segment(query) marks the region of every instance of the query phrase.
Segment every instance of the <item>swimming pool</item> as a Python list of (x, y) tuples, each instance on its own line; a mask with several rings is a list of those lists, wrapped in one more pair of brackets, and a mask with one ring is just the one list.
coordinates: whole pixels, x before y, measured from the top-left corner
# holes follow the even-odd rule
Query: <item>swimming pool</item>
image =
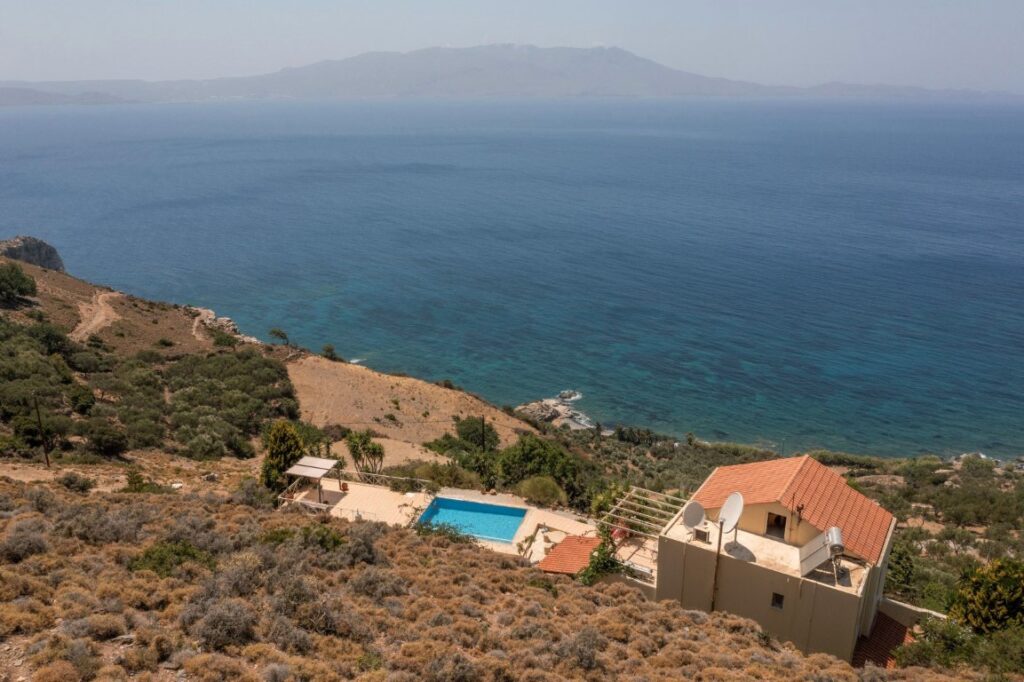
[(511, 543), (526, 514), (527, 509), (467, 501), (452, 498), (436, 497), (419, 518), (420, 523), (449, 524), (465, 533), (483, 539)]

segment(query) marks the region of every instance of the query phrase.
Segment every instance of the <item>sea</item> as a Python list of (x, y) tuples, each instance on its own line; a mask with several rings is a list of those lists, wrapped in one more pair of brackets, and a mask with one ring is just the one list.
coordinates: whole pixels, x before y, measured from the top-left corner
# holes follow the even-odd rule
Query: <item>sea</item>
[(75, 276), (145, 297), (212, 308), (258, 338), (278, 326), (296, 343), (318, 351), (325, 343), (375, 369), (452, 382), (499, 405), (514, 405), (572, 389), (583, 395), (574, 406), (605, 427), (630, 423), (670, 434), (758, 444), (788, 453), (818, 448), (887, 456), (981, 452), (1003, 459), (1024, 455), (1024, 105), (992, 102), (686, 99), (674, 100), (263, 102), (0, 109), (0, 236), (31, 234), (54, 244)]

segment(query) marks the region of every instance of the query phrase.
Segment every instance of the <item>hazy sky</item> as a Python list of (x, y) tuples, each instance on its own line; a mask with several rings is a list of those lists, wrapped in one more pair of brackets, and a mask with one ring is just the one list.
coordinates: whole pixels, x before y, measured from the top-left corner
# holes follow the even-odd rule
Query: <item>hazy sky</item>
[(1024, 0), (501, 0), (0, 0), (0, 79), (191, 78), (253, 74), (376, 50), (404, 51), (436, 45), (464, 46), (506, 42), (552, 46), (619, 46), (673, 67), (704, 74), (774, 84), (806, 85), (833, 80), (856, 82), (1024, 91)]

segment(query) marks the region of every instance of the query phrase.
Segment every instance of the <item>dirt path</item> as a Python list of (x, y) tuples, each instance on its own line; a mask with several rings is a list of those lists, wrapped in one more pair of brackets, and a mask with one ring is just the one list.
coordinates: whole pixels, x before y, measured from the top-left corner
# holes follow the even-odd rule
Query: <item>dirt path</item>
[(112, 302), (123, 297), (121, 292), (97, 292), (89, 303), (79, 303), (79, 308), (81, 319), (79, 323), (69, 335), (71, 339), (77, 342), (84, 342), (91, 336), (121, 318), (112, 306)]
[(215, 311), (203, 308), (194, 308), (199, 314), (193, 319), (192, 333), (195, 338), (200, 341), (205, 341), (209, 338), (205, 330), (206, 325), (215, 319)]

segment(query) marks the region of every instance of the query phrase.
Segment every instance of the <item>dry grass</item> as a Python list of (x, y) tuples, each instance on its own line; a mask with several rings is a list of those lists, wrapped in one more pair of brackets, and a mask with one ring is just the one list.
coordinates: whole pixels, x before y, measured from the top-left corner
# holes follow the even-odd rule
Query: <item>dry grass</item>
[[(206, 351), (213, 347), (212, 340), (202, 330), (198, 338), (193, 333), (194, 315), (185, 307), (145, 300), (130, 296), (119, 296), (110, 298), (110, 304), (118, 318), (96, 331), (95, 335), (109, 348), (120, 354), (129, 355), (141, 350), (154, 350), (167, 355), (178, 355)], [(37, 282), (37, 306), (9, 312), (13, 319), (25, 322), (32, 309), (43, 311), (48, 318), (65, 332), (70, 332), (82, 321), (83, 313), (95, 312), (96, 296), (112, 290), (74, 278), (67, 274), (41, 268), (18, 261), (19, 266)], [(171, 342), (170, 346), (159, 344), (161, 338)], [(0, 256), (0, 263), (8, 261)]]
[(288, 363), (289, 377), (295, 389), (304, 419), (318, 426), (338, 424), (359, 428), (371, 428), (390, 439), (419, 444), (433, 440), (453, 430), (452, 417), (466, 418), (483, 415), (497, 429), (503, 446), (512, 445), (518, 432), (533, 432), (532, 426), (469, 394), (418, 379), (384, 374), (361, 366), (330, 361), (316, 356), (305, 356)]
[[(765, 637), (753, 622), (727, 615), (684, 611), (677, 603), (650, 603), (622, 584), (586, 588), (565, 578), (549, 578), (511, 558), (437, 536), (418, 536), (410, 531), (252, 508), (228, 502), (225, 495), (136, 495), (94, 492), (83, 498), (54, 483), (32, 485), (0, 478), (0, 539), (23, 526), (41, 534), (47, 549), (0, 566), (0, 631), (36, 680), (174, 680), (181, 669), (194, 680), (337, 680), (357, 678), (387, 680), (729, 679), (820, 680), (885, 679), (887, 674), (873, 670), (869, 677), (826, 655), (806, 657)], [(161, 546), (161, 574), (142, 567), (137, 557)], [(903, 670), (900, 677), (939, 678), (935, 673)]]

